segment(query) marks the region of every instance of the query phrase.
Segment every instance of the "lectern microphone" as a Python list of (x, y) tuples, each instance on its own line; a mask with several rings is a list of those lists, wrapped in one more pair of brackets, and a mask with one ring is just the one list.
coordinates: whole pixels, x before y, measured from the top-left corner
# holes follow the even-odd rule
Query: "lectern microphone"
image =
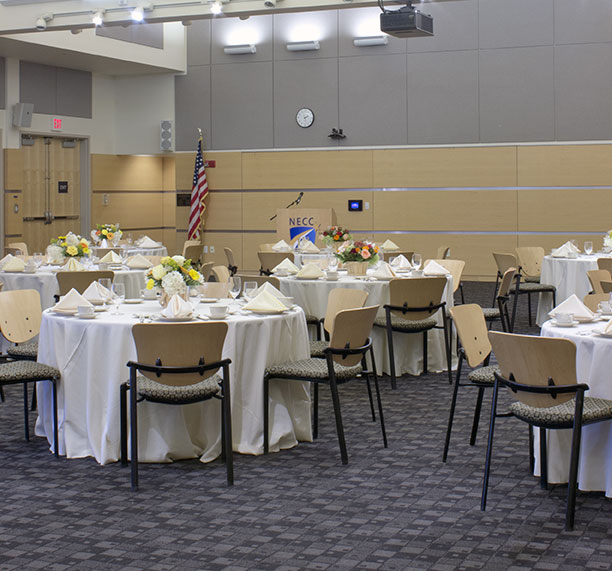
[[(305, 192), (301, 191), (296, 199), (285, 208), (289, 208), (300, 203), (304, 193)], [(278, 214), (274, 214), (269, 220), (271, 221), (275, 219), (276, 219), (277, 215)]]

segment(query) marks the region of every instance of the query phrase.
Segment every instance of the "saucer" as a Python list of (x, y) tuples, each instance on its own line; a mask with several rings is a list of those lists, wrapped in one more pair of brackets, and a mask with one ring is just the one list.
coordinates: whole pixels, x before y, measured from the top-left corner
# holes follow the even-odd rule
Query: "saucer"
[(573, 327), (579, 324), (579, 322), (575, 320), (565, 323), (560, 323), (558, 322), (554, 319), (552, 319), (551, 322), (552, 325), (558, 327)]

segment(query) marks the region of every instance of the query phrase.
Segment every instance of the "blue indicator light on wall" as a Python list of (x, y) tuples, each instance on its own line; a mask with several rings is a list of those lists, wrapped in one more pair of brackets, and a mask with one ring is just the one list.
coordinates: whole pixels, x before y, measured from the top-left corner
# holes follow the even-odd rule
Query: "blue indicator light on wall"
[(348, 210), (351, 212), (359, 212), (363, 210), (363, 200), (349, 200), (348, 203)]

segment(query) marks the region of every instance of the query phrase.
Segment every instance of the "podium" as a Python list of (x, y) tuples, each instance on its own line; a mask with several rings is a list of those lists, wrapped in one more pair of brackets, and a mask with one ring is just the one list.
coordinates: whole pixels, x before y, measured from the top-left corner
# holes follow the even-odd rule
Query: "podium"
[(321, 244), (320, 235), (324, 230), (331, 226), (336, 225), (336, 215), (334, 209), (280, 209), (276, 211), (277, 217), (277, 240), (284, 240), (293, 246), (300, 238), (305, 237), (314, 243)]

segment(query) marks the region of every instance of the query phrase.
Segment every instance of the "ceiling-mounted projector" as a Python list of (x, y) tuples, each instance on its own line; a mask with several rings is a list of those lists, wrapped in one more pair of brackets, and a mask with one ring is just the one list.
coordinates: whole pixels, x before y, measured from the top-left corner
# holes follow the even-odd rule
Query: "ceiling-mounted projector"
[(385, 9), (382, 0), (378, 1), (383, 11), (380, 16), (380, 25), (381, 31), (390, 35), (401, 38), (417, 37), (422, 36), (433, 36), (433, 18), (429, 15), (424, 14), (413, 8), (411, 0), (408, 1), (406, 6), (394, 11), (389, 11)]

